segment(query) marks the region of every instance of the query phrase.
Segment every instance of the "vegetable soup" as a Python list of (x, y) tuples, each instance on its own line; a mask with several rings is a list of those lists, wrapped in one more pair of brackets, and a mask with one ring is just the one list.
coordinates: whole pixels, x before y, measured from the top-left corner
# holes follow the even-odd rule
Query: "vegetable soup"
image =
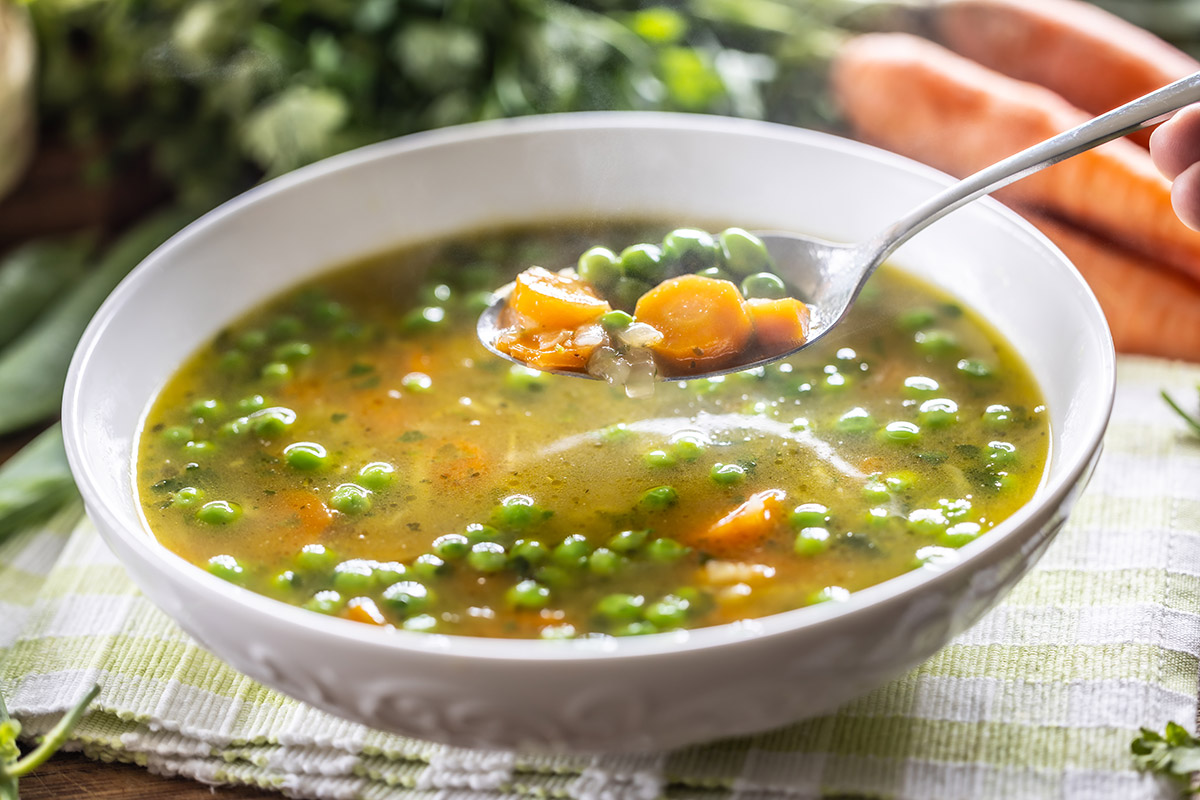
[(361, 261), (297, 288), (225, 329), (172, 376), (147, 413), (137, 453), (139, 501), (150, 527), (161, 542), (190, 561), (236, 584), (312, 610), (377, 625), (478, 636), (548, 638), (634, 634), (718, 624), (846, 598), (849, 593), (926, 565), (943, 563), (1029, 500), (1042, 478), (1049, 447), (1048, 415), (1029, 372), (1006, 343), (967, 308), (894, 268), (880, 269), (839, 329), (811, 348), (771, 366), (714, 378), (658, 384), (653, 395), (634, 399), (605, 382), (551, 376), (498, 359), (477, 343), (474, 322), (494, 288), (531, 264), (569, 265), (597, 241), (615, 249), (662, 236), (668, 226), (609, 224), (508, 229), (417, 246)]

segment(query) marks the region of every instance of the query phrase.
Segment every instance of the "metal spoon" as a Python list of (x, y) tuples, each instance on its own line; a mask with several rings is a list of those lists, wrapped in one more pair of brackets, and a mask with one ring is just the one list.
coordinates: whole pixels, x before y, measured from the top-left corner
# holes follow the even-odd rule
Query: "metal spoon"
[[(1145, 127), (1188, 104), (1200, 102), (1200, 73), (1196, 73), (1104, 114), (998, 162), (945, 189), (875, 236), (856, 244), (837, 243), (799, 234), (774, 231), (756, 231), (766, 244), (779, 269), (781, 276), (811, 308), (810, 335), (800, 347), (764, 358), (704, 373), (672, 376), (666, 380), (688, 380), (739, 371), (777, 361), (817, 342), (843, 319), (868, 278), (889, 255), (916, 233), (963, 205), (1048, 166)], [(498, 318), (514, 285), (510, 284), (497, 291), (490, 306), (482, 314), (476, 327), (480, 341), (493, 353), (521, 364), (494, 346), (500, 331)], [(564, 370), (547, 370), (552, 373), (591, 378), (587, 373)]]

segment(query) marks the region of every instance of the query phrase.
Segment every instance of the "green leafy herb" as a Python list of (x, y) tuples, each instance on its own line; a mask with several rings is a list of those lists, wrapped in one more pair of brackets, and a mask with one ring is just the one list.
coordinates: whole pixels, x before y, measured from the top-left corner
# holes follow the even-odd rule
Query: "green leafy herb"
[(1200, 435), (1200, 419), (1190, 414), (1186, 411), (1163, 389), (1160, 393), (1165, 401), (1188, 425), (1196, 434)]
[(18, 800), (18, 780), (32, 772), (57, 751), (65, 742), (100, 690), (99, 685), (93, 685), (81, 700), (63, 716), (50, 732), (45, 735), (37, 746), (22, 758), (17, 743), (21, 730), (20, 723), (9, 716), (2, 698), (0, 698), (0, 800)]
[(1142, 771), (1148, 771), (1169, 779), (1179, 785), (1182, 796), (1200, 796), (1200, 787), (1192, 786), (1192, 775), (1200, 770), (1200, 740), (1188, 733), (1186, 729), (1174, 722), (1168, 722), (1163, 734), (1141, 727), (1140, 734), (1130, 745), (1136, 767)]

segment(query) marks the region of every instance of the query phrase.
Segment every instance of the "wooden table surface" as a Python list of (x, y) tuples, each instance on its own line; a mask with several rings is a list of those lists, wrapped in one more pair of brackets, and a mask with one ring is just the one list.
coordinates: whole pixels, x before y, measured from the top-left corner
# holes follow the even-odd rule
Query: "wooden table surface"
[[(277, 799), (283, 795), (250, 788), (212, 787), (193, 780), (156, 776), (139, 766), (95, 761), (80, 754), (60, 752), (30, 776), (22, 780), (19, 787), (22, 800), (60, 800), (64, 798), (98, 798), (104, 800), (154, 800), (169, 798), (173, 800), (246, 800), (250, 798)], [(35, 432), (0, 438), (0, 463), (32, 438)]]

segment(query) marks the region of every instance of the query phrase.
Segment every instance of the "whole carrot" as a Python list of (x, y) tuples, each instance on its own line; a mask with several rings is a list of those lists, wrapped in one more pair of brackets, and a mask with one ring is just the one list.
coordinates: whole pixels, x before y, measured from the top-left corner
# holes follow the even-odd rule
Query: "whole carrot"
[[(962, 177), (1082, 122), (1088, 116), (1048, 89), (1004, 76), (927, 40), (906, 33), (860, 35), (843, 46), (834, 61), (831, 76), (836, 103), (858, 137)], [(997, 194), (1006, 201), (1039, 208), (1200, 278), (1200, 234), (1182, 225), (1171, 207), (1170, 183), (1155, 169), (1146, 150), (1126, 141), (1113, 141), (1014, 183)]]
[[(1011, 77), (1045, 86), (1095, 116), (1200, 70), (1200, 62), (1151, 33), (1092, 4), (1078, 0), (936, 0), (925, 9), (927, 25), (933, 38), (957, 53)], [(1145, 147), (1148, 143), (1149, 130), (1129, 137)]]
[(1200, 284), (1163, 267), (1149, 259), (1126, 251), (1067, 224), (1041, 215), (1026, 213), (1027, 217), (1071, 259), (1092, 289), (1106, 315), (1116, 348), (1120, 352), (1144, 354), (1200, 362)]

